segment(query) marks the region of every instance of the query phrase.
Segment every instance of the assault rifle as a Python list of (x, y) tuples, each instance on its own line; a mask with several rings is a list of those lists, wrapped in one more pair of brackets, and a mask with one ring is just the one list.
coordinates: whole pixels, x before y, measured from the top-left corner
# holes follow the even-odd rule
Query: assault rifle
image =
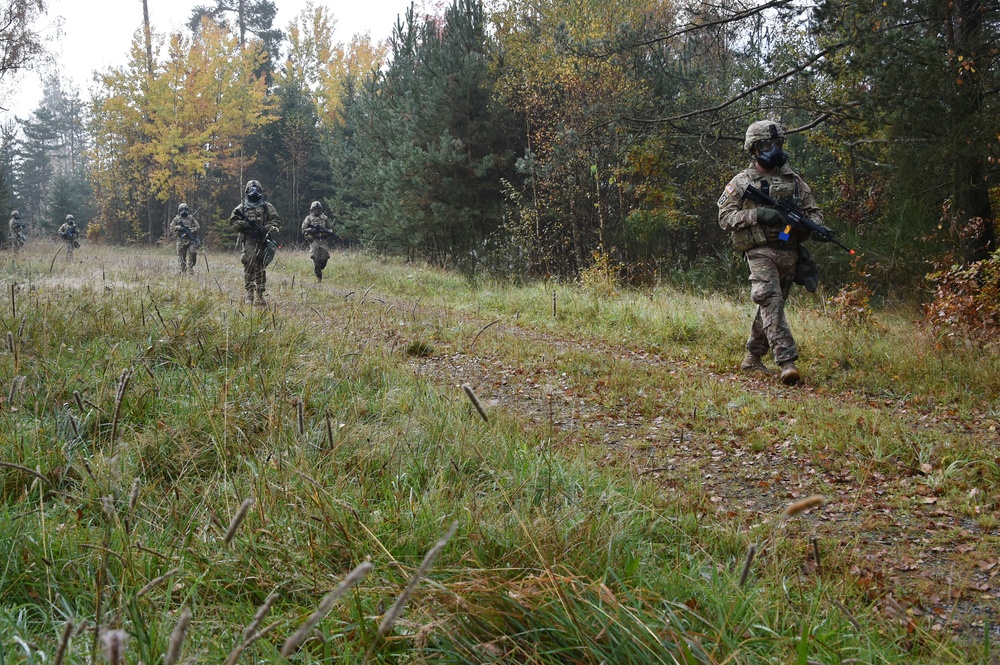
[(197, 247), (201, 247), (202, 242), (194, 233), (191, 229), (181, 222), (179, 225), (178, 232), (179, 237), (193, 244)]
[(744, 197), (763, 205), (773, 208), (781, 212), (788, 222), (779, 234), (779, 239), (783, 242), (788, 241), (792, 227), (801, 227), (840, 247), (852, 255), (855, 254), (855, 250), (851, 249), (834, 238), (833, 231), (813, 221), (795, 206), (773, 199), (767, 194), (752, 185), (748, 185), (745, 192)]
[(262, 258), (264, 267), (267, 267), (273, 260), (279, 245), (272, 237), (270, 233), (260, 224), (247, 219), (240, 209), (235, 209), (234, 215), (250, 225), (250, 229), (243, 232), (258, 240), (263, 242), (263, 249)]
[(237, 209), (233, 212), (237, 218), (242, 220), (250, 225), (250, 228), (243, 232), (254, 238), (261, 240), (266, 240), (269, 238), (269, 234), (261, 224), (248, 220), (241, 210)]
[(72, 242), (73, 248), (79, 248), (80, 246), (76, 239), (78, 234), (78, 229), (72, 227), (67, 229), (65, 233), (59, 235), (64, 239)]
[(310, 226), (306, 230), (311, 234), (320, 240), (331, 239), (336, 239), (338, 236), (334, 230), (318, 226)]

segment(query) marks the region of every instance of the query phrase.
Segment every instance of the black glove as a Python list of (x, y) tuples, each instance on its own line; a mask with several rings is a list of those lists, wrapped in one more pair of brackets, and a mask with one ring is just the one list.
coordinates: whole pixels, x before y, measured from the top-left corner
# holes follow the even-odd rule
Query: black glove
[(786, 220), (779, 210), (771, 208), (756, 208), (756, 221), (760, 224), (767, 226), (780, 226), (786, 224)]
[(822, 242), (830, 242), (833, 238), (835, 234), (835, 231), (824, 226), (820, 225), (822, 233), (814, 231), (810, 233), (810, 238), (815, 241)]

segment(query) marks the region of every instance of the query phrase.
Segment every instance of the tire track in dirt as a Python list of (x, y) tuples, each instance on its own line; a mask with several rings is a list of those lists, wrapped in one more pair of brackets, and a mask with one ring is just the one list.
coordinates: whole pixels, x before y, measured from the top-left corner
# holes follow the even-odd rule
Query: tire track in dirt
[[(458, 320), (479, 331), (467, 347), (440, 341), (431, 355), (403, 357), (417, 376), (457, 397), (461, 383), (472, 383), (488, 410), (518, 420), (557, 447), (592, 446), (603, 465), (623, 467), (638, 480), (655, 483), (699, 511), (748, 530), (769, 521), (784, 529), (787, 523), (773, 519), (793, 500), (819, 493), (827, 497), (827, 504), (810, 515), (808, 537), (816, 537), (824, 555), (822, 574), (848, 576), (891, 617), (902, 603), (905, 622), (925, 619), (933, 632), (978, 633), (986, 622), (996, 627), (1000, 613), (1000, 563), (994, 533), (986, 534), (972, 519), (937, 506), (937, 497), (918, 494), (912, 468), (861, 472), (859, 461), (815, 450), (805, 454), (790, 440), (774, 440), (763, 451), (744, 444), (741, 434), (723, 426), (711, 433), (688, 426), (686, 417), (666, 409), (651, 418), (643, 395), (618, 395), (612, 404), (590, 390), (601, 385), (599, 378), (584, 385), (559, 369), (560, 360), (569, 356), (589, 358), (612, 365), (618, 374), (649, 373), (665, 378), (678, 373), (699, 373), (706, 382), (737, 385), (740, 390), (769, 399), (825, 400), (902, 419), (915, 429), (937, 428), (945, 432), (962, 432), (968, 426), (945, 415), (929, 424), (900, 401), (850, 393), (833, 394), (807, 380), (791, 389), (766, 376), (716, 371), (705, 362), (667, 357), (624, 344), (562, 335), (365, 291), (364, 295), (333, 288), (338, 304), (370, 305), (378, 311), (382, 338), (368, 341), (396, 355), (441, 319)], [(485, 335), (504, 336), (532, 348), (536, 359), (529, 363), (483, 349)], [(321, 312), (295, 298), (277, 303), (276, 313), (309, 318)], [(809, 556), (809, 540), (804, 538), (802, 572), (810, 576), (818, 573)], [(390, 311), (405, 312), (415, 326), (396, 325), (385, 315)], [(914, 495), (905, 507), (897, 497), (906, 491)]]
[[(650, 419), (637, 404), (622, 398), (614, 411), (580, 390), (557, 366), (559, 357), (571, 354), (609, 359), (623, 372), (653, 372), (666, 376), (678, 372), (700, 372), (710, 381), (736, 383), (743, 390), (775, 399), (793, 395), (796, 399), (833, 400), (856, 407), (887, 411), (894, 417), (911, 420), (914, 428), (928, 426), (894, 399), (878, 402), (860, 394), (834, 395), (805, 383), (790, 389), (767, 377), (709, 371), (704, 365), (593, 339), (572, 339), (517, 325), (493, 325), (490, 334), (505, 335), (532, 344), (546, 361), (527, 367), (495, 354), (482, 354), (445, 346), (434, 356), (408, 360), (415, 373), (438, 386), (451, 388), (467, 382), (475, 386), (487, 409), (503, 412), (562, 445), (591, 445), (603, 451), (601, 464), (624, 466), (638, 479), (659, 484), (665, 491), (688, 490), (695, 486), (702, 496), (686, 498), (701, 510), (711, 510), (718, 520), (742, 524), (745, 529), (774, 519), (790, 502), (817, 493), (827, 497), (826, 505), (811, 515), (809, 533), (840, 567), (836, 574), (848, 574), (875, 601), (889, 607), (888, 595), (904, 605), (909, 618), (926, 616), (933, 631), (964, 631), (997, 621), (1000, 604), (1000, 558), (983, 543), (984, 532), (969, 518), (938, 506), (937, 496), (914, 495), (912, 509), (901, 507), (898, 494), (914, 490), (913, 471), (902, 467), (894, 475), (872, 471), (861, 477), (857, 461), (815, 450), (806, 455), (792, 441), (774, 441), (765, 451), (742, 444), (738, 434), (723, 428), (716, 432), (697, 431), (662, 415)], [(964, 429), (963, 423), (944, 419), (933, 425), (951, 431)], [(817, 571), (804, 550), (803, 571), (810, 575)]]

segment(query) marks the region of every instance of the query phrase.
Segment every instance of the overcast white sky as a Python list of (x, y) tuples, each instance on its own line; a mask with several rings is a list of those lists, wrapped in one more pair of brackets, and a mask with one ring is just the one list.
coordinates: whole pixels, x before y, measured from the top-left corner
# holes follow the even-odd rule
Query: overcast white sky
[[(84, 99), (88, 99), (93, 72), (126, 63), (132, 37), (142, 24), (142, 0), (48, 0), (48, 16), (42, 19), (43, 38), (64, 78), (72, 79), (79, 88)], [(354, 33), (369, 32), (374, 40), (382, 40), (390, 35), (398, 14), (404, 13), (411, 0), (313, 0), (313, 5), (325, 5), (336, 20), (335, 40), (346, 43)], [(41, 77), (39, 72), (28, 72), (5, 84), (1, 104), (8, 112), (0, 111), (0, 118), (25, 117), (36, 108), (41, 96)], [(184, 29), (193, 8), (197, 5), (214, 6), (214, 0), (148, 0), (151, 25), (156, 32), (163, 33)], [(306, 7), (307, 0), (275, 0), (278, 10), (274, 26), (283, 29)]]

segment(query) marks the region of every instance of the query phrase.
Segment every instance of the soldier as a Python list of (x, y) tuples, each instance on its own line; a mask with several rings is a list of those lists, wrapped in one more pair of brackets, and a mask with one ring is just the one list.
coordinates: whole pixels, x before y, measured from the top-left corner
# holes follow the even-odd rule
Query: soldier
[(327, 240), (336, 237), (329, 219), (323, 212), (322, 205), (319, 201), (314, 201), (310, 207), (310, 213), (301, 224), (301, 231), (310, 244), (309, 256), (314, 264), (314, 272), (318, 281), (322, 282), (322, 274), (330, 256), (327, 246)]
[(9, 222), (9, 237), (13, 250), (16, 252), (26, 243), (26, 237), (24, 231), (26, 224), (20, 221), (20, 215), (18, 210), (13, 210)]
[(244, 267), (244, 276), (247, 304), (265, 305), (266, 274), (265, 269), (273, 258), (277, 248), (276, 243), (270, 234), (278, 232), (281, 220), (274, 206), (265, 200), (261, 184), (255, 180), (251, 180), (246, 183), (244, 201), (233, 210), (229, 220), (231, 227), (240, 232), (242, 245), (241, 263)]
[(197, 261), (197, 255), (201, 242), (197, 235), (200, 229), (200, 225), (194, 216), (190, 214), (189, 208), (186, 203), (179, 203), (178, 208), (178, 213), (173, 219), (170, 225), (170, 232), (177, 237), (177, 249), (180, 274), (185, 274), (190, 270), (191, 274)]
[(72, 260), (74, 248), (80, 248), (77, 239), (79, 232), (74, 216), (72, 214), (68, 214), (63, 225), (58, 229), (58, 235), (65, 241), (66, 247), (66, 260)]
[(785, 316), (784, 307), (800, 261), (811, 261), (799, 243), (809, 238), (809, 232), (793, 228), (787, 242), (778, 238), (787, 221), (777, 209), (762, 206), (744, 197), (747, 186), (752, 184), (776, 200), (788, 199), (818, 224), (822, 225), (822, 214), (810, 189), (803, 179), (786, 166), (788, 154), (783, 151), (784, 130), (777, 121), (765, 120), (752, 123), (746, 131), (744, 147), (754, 158), (754, 163), (728, 183), (718, 202), (720, 227), (729, 233), (735, 249), (745, 255), (750, 271), (751, 297), (757, 308), (746, 347), (747, 352), (740, 369), (748, 373), (757, 371), (773, 374), (763, 363), (762, 358), (770, 350), (780, 368), (780, 380), (787, 385), (795, 384), (801, 378), (795, 362), (798, 358), (798, 350)]

